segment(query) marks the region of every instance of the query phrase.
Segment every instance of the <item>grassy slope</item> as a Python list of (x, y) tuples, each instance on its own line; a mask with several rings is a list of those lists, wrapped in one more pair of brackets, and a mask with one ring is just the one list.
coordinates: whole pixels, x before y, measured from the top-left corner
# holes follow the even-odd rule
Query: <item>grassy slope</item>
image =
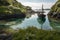
[(25, 13), (26, 12), (26, 8), (20, 3), (15, 0), (2, 0), (4, 1), (0, 1), (0, 10), (1, 8), (0, 13), (14, 13), (15, 12), (16, 14), (15, 10), (18, 11), (20, 11), (19, 14), (20, 12)]
[(41, 30), (34, 27), (29, 27), (26, 29), (21, 29), (14, 34), (13, 33), (14, 37), (13, 35), (13, 40), (60, 40), (60, 32), (52, 31)]
[(55, 12), (60, 13), (60, 0), (58, 0), (52, 7), (50, 12)]
[(60, 19), (60, 0), (58, 0), (51, 8), (50, 12), (48, 14), (49, 17), (57, 19)]

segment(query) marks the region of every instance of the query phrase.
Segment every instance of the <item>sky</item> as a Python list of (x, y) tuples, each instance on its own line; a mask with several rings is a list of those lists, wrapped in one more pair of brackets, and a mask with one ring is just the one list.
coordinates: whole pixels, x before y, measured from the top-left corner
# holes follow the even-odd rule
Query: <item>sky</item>
[(44, 7), (45, 8), (51, 8), (53, 4), (54, 5), (56, 1), (57, 0), (17, 0), (17, 1), (22, 3), (23, 5), (32, 7), (32, 9), (41, 9), (43, 3)]

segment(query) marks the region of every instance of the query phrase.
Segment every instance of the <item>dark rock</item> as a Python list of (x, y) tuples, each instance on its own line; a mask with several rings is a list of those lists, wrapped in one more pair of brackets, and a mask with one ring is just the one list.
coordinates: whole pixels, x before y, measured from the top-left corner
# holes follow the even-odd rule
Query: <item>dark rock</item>
[(11, 5), (5, 0), (0, 0), (0, 6), (4, 5), (5, 6)]
[(0, 39), (5, 40), (12, 40), (12, 35), (10, 33), (9, 35), (5, 34), (0, 34)]
[(5, 20), (15, 18), (25, 18), (27, 16), (23, 13), (19, 14), (9, 14), (0, 16), (0, 20)]

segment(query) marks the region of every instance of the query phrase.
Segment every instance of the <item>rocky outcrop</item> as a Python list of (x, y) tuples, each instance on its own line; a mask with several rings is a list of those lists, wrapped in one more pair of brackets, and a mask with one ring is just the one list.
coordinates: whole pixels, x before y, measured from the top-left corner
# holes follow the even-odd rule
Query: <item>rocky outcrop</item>
[[(26, 11), (26, 7), (22, 5), (22, 4), (15, 0), (0, 0), (0, 19), (5, 19), (14, 18), (19, 18), (22, 17), (20, 18), (27, 16), (25, 15), (27, 10)], [(6, 18), (6, 17), (7, 17), (8, 18)]]
[(4, 31), (0, 31), (0, 40), (12, 40), (12, 34), (8, 33)]
[(52, 7), (49, 13), (48, 14), (50, 17), (58, 19), (60, 18), (60, 0), (58, 0)]

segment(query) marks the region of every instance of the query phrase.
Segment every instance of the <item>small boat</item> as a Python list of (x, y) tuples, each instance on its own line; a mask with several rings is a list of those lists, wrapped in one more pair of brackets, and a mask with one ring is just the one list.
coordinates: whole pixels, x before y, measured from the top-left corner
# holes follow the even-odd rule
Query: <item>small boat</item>
[(42, 14), (38, 14), (38, 17), (44, 18), (46, 15)]
[(41, 17), (43, 18), (47, 15), (44, 14), (45, 12), (43, 8), (43, 3), (42, 6), (42, 10), (41, 10), (39, 14), (38, 12), (38, 17)]

